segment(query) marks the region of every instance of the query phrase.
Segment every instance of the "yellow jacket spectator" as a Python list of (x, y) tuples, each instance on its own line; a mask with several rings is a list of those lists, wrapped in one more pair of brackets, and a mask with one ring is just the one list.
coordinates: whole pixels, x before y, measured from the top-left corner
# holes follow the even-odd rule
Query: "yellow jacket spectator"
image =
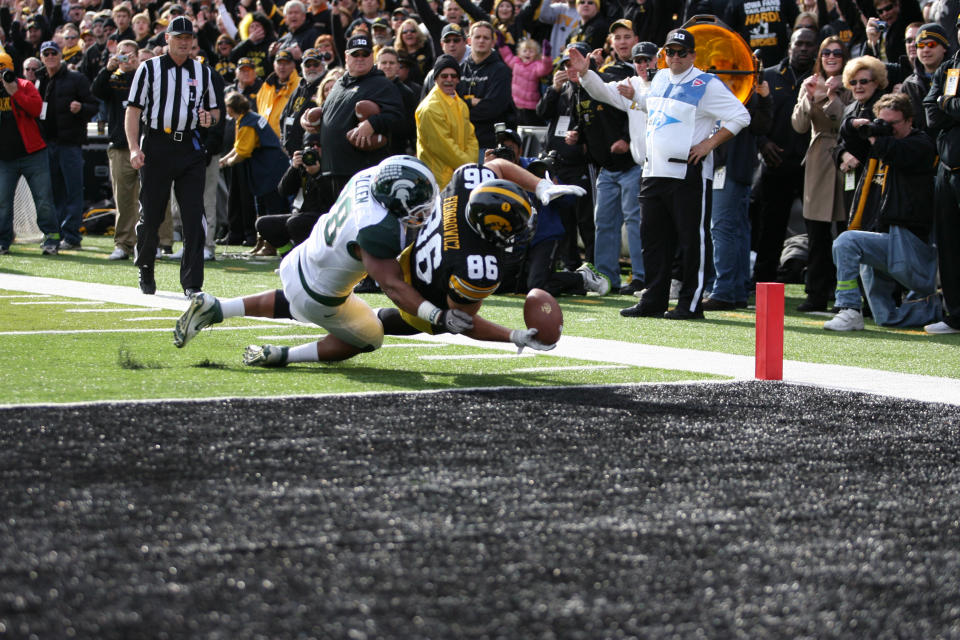
[(458, 96), (456, 90), (460, 76), (459, 65), (452, 56), (444, 54), (439, 57), (434, 66), (435, 85), (417, 108), (415, 114), (417, 133), (417, 155), (432, 171), (441, 190), (450, 180), (454, 171), (461, 165), (478, 161), (478, 143), (466, 103)]
[(270, 74), (257, 93), (257, 112), (264, 116), (278, 137), (281, 135), (280, 118), (286, 104), (298, 86), (300, 81), (292, 54), (288, 51), (282, 50), (277, 53), (274, 62), (274, 73)]

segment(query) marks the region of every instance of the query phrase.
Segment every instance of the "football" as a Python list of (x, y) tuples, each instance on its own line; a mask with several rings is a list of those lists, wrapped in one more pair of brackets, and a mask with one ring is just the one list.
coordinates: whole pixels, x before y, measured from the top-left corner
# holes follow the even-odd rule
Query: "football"
[(563, 328), (563, 317), (561, 308), (554, 297), (542, 289), (534, 288), (528, 292), (524, 305), (524, 321), (527, 328), (537, 328), (538, 332), (536, 336), (537, 340), (545, 344), (556, 344), (560, 339)]
[(374, 115), (380, 114), (380, 107), (375, 102), (368, 100), (361, 100), (356, 103), (355, 108), (355, 115), (358, 121), (362, 122), (371, 116)]
[(301, 126), (309, 133), (316, 133), (317, 131), (316, 127), (320, 127), (323, 112), (322, 107), (313, 107), (313, 108), (306, 110), (301, 117)]

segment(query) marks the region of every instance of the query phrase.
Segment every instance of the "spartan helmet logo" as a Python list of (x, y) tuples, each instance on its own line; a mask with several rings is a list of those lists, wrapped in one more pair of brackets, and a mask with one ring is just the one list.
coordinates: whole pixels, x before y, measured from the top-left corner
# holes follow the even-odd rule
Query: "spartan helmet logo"
[(390, 198), (395, 198), (403, 204), (404, 210), (409, 211), (410, 205), (409, 201), (416, 185), (410, 180), (406, 178), (397, 178), (391, 186)]

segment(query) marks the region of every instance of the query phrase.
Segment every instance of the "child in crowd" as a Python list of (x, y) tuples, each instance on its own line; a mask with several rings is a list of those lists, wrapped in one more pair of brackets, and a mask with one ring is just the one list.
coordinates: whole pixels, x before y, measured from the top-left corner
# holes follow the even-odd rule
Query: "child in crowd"
[(517, 47), (517, 56), (513, 55), (508, 46), (500, 46), (499, 51), (504, 61), (512, 70), (512, 92), (518, 115), (518, 125), (538, 126), (545, 124), (537, 115), (535, 110), (540, 98), (540, 81), (542, 77), (550, 75), (552, 71), (552, 60), (549, 54), (549, 42), (544, 43), (544, 55), (540, 57), (540, 46), (535, 40), (528, 38), (520, 41)]

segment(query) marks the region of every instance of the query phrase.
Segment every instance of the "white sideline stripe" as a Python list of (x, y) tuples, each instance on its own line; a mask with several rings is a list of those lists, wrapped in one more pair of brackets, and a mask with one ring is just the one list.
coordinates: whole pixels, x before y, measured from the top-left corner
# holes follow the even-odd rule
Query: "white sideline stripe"
[(12, 302), (11, 305), (86, 305), (96, 305), (103, 304), (103, 301), (86, 301), (67, 300), (63, 301), (41, 301), (19, 302)]
[(21, 294), (14, 294), (12, 295), (0, 295), (0, 299), (12, 299), (35, 298), (39, 298), (50, 297), (46, 295)]
[[(574, 358), (597, 362), (698, 372), (732, 377), (741, 380), (754, 380), (754, 357), (609, 340), (566, 336), (554, 350), (537, 354)], [(784, 382), (930, 402), (960, 405), (960, 379), (868, 369), (841, 365), (820, 364), (784, 360)], [(61, 296), (68, 292), (72, 298), (177, 310), (181, 312), (187, 307), (187, 301), (180, 292), (158, 291), (158, 295), (148, 296), (140, 293), (138, 288), (0, 273), (0, 289)], [(433, 344), (478, 345), (465, 337), (446, 334), (437, 336), (421, 334), (404, 338)], [(516, 346), (507, 343), (484, 342), (483, 348), (515, 353)], [(306, 325), (289, 320), (264, 320), (272, 323)]]
[(518, 368), (512, 370), (512, 373), (528, 373), (549, 372), (572, 371), (586, 371), (599, 370), (622, 369), (632, 368), (627, 365), (596, 365), (594, 366), (565, 366), (543, 367)]
[[(0, 332), (0, 336), (46, 335), (62, 335), (108, 333), (138, 333), (159, 332), (173, 333), (173, 326), (164, 328), (141, 328), (119, 329), (94, 329), (27, 331), (16, 331)], [(274, 328), (268, 325), (251, 325), (249, 326), (239, 326), (235, 327), (229, 326), (208, 327), (203, 331), (232, 331), (261, 330), (267, 328)]]
[(124, 318), (120, 321), (129, 322), (157, 321), (167, 321), (176, 320), (178, 316), (174, 316), (141, 316), (130, 318)]
[[(97, 313), (138, 312), (144, 311), (143, 307), (135, 307), (133, 308), (125, 308), (103, 309), (66, 309), (66, 313)], [(154, 311), (158, 309), (148, 309)], [(136, 318), (138, 321), (140, 318)]]
[[(424, 355), (419, 357), (419, 359), (426, 360), (461, 360), (484, 359), (496, 359), (501, 360), (505, 357), (501, 354), (462, 354), (460, 355)], [(524, 358), (531, 357), (537, 354), (526, 353), (519, 354), (517, 355)]]

